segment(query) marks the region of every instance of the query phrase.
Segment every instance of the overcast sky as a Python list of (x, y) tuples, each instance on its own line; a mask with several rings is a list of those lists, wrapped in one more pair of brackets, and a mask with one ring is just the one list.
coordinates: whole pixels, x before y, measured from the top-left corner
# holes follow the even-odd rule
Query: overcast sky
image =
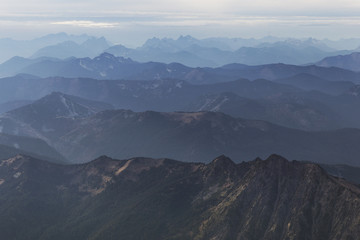
[(147, 37), (176, 37), (189, 34), (199, 38), (214, 36), (237, 37), (261, 37), (269, 35), (284, 37), (296, 37), (337, 38), (360, 37), (360, 0), (237, 0), (117, 0), (1, 0), (0, 17), (0, 37), (25, 38), (31, 38), (50, 33), (54, 33), (62, 31), (74, 34), (86, 33), (99, 36), (103, 35), (114, 42), (132, 45), (141, 44)]

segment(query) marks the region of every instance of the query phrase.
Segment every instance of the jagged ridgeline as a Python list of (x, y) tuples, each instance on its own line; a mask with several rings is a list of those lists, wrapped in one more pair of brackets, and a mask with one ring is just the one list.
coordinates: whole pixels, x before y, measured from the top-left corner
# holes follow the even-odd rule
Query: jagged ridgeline
[(329, 240), (348, 239), (358, 239), (360, 219), (358, 213), (360, 209), (360, 187), (329, 175), (318, 165), (289, 161), (277, 155), (272, 155), (266, 160), (257, 160), (236, 164), (226, 156), (220, 156), (208, 164), (198, 163), (187, 163), (166, 159), (133, 158), (128, 160), (114, 160), (104, 156), (86, 164), (78, 165), (59, 165), (21, 155), (0, 162), (0, 212), (0, 233), (3, 239), (164, 239), (240, 239), (244, 240), (267, 239), (325, 239)]

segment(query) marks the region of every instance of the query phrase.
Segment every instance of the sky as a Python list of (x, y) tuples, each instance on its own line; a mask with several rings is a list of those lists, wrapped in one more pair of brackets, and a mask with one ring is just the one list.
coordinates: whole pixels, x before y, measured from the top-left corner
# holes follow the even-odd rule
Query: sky
[(104, 36), (114, 43), (121, 43), (129, 46), (140, 45), (148, 38), (155, 37), (171, 37), (175, 38), (181, 35), (191, 35), (198, 38), (215, 37), (227, 37), (258, 38), (270, 35), (281, 37), (308, 37), (337, 39), (341, 38), (360, 37), (360, 0), (354, 0), (205, 0), (82, 0), (1, 0), (0, 15), (0, 38), (9, 37), (17, 39), (29, 39), (51, 33), (64, 32), (72, 34), (80, 34), (84, 33), (97, 36)]

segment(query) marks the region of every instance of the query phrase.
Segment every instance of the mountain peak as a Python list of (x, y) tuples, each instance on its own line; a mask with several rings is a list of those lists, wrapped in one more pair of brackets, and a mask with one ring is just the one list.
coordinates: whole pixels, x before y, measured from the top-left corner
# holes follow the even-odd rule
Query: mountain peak
[(110, 105), (105, 103), (93, 101), (74, 96), (69, 95), (59, 92), (55, 91), (50, 94), (30, 104), (11, 111), (9, 113), (10, 115), (13, 114), (27, 118), (36, 119), (41, 122), (45, 121), (45, 119), (55, 119), (60, 117), (63, 118), (80, 118), (89, 116), (96, 113), (104, 110), (114, 108)]
[(224, 155), (221, 155), (213, 160), (210, 164), (207, 165), (209, 173), (208, 177), (209, 176), (214, 176), (217, 178), (216, 179), (225, 177), (229, 177), (231, 176), (236, 177), (237, 170), (237, 166), (231, 159)]
[(268, 167), (272, 168), (281, 169), (285, 167), (285, 168), (289, 167), (292, 163), (288, 161), (288, 160), (281, 156), (277, 154), (272, 154), (266, 159), (262, 161), (258, 161), (259, 164), (263, 164)]
[(176, 40), (181, 41), (194, 41), (198, 40), (193, 37), (189, 35), (185, 35), (185, 36), (182, 35)]
[(101, 54), (93, 59), (93, 60), (98, 61), (107, 61), (116, 62), (125, 63), (129, 63), (133, 62), (130, 58), (118, 57), (114, 56), (114, 55), (107, 52), (105, 52)]
[(221, 155), (219, 156), (213, 160), (210, 164), (213, 165), (231, 166), (235, 166), (236, 164), (228, 157), (224, 155)]
[[(360, 206), (358, 186), (327, 176), (320, 175), (305, 163), (290, 163), (284, 174), (276, 168), (246, 167), (242, 170), (235, 167), (230, 171), (192, 163), (170, 162), (164, 159), (135, 158), (117, 161), (103, 157), (94, 162), (78, 165), (57, 165), (34, 159), (26, 162), (26, 157), (17, 156), (0, 162), (0, 184), (6, 198), (0, 206), (1, 214), (0, 219), (9, 229), (18, 229), (19, 224), (23, 226), (21, 234), (26, 237), (18, 238), (13, 231), (4, 232), (6, 239), (36, 239), (45, 231), (51, 239), (75, 239), (80, 231), (84, 233), (83, 239), (91, 239), (101, 235), (103, 239), (117, 238), (132, 239), (141, 239), (145, 234), (148, 239), (168, 239), (172, 237), (180, 239), (217, 239), (256, 239), (289, 239), (293, 236), (303, 236), (307, 239), (356, 239), (359, 234), (359, 213)], [(222, 155), (215, 159), (212, 164), (233, 164), (230, 159)], [(67, 214), (84, 208), (83, 217), (79, 219), (76, 214)], [(100, 225), (95, 221), (82, 221), (101, 217), (104, 223)], [(283, 157), (272, 155), (270, 159), (284, 161)], [(189, 226), (197, 231), (189, 235)], [(158, 222), (152, 221), (155, 213), (158, 217)], [(46, 206), (33, 211), (33, 206)], [(158, 227), (164, 225), (170, 226), (166, 229)], [(66, 233), (57, 230), (67, 228)], [(14, 216), (16, 221), (7, 221)], [(76, 223), (69, 227), (68, 222)], [(56, 224), (56, 230), (50, 222)], [(258, 163), (250, 162), (250, 166)]]
[(276, 161), (287, 162), (289, 161), (280, 155), (276, 154), (272, 154), (264, 161)]

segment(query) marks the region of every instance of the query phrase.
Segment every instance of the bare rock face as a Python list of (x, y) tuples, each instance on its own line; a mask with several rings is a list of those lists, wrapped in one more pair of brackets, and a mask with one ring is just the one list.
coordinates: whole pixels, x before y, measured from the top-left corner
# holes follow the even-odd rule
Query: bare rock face
[(0, 162), (0, 212), (0, 235), (6, 239), (200, 239), (278, 240), (299, 239), (322, 239), (326, 240), (357, 239), (360, 234), (360, 190), (358, 186), (328, 175), (319, 165), (301, 163), (296, 161), (290, 162), (278, 155), (273, 155), (265, 160), (257, 159), (253, 161), (236, 164), (225, 156), (220, 156), (208, 164), (198, 163), (185, 163), (167, 159), (136, 158), (120, 161), (103, 156), (87, 164), (75, 165), (59, 165), (19, 155)]
[[(237, 183), (231, 191), (216, 207), (214, 213), (221, 213), (216, 218), (212, 217), (210, 221), (206, 221), (205, 233), (208, 235), (202, 239), (321, 239), (356, 239), (359, 229), (360, 218), (354, 209), (359, 209), (359, 197), (360, 192), (358, 188), (341, 180), (332, 177), (326, 174), (324, 170), (317, 165), (294, 162), (289, 162), (279, 156), (273, 155), (266, 160), (252, 162), (248, 171)], [(214, 231), (215, 226), (225, 226), (222, 231)]]

